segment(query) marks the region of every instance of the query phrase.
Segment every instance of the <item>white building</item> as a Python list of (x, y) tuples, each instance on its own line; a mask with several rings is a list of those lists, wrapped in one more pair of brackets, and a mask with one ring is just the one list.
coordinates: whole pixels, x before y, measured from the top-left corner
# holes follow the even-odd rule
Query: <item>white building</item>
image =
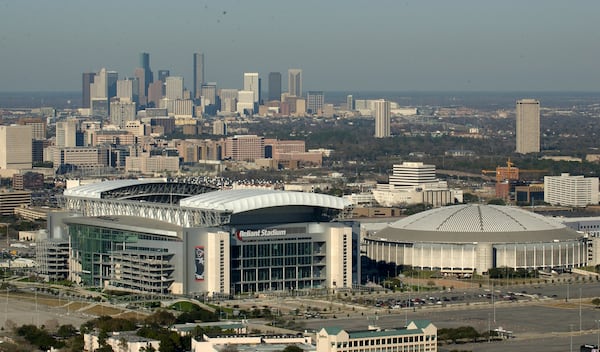
[(411, 321), (405, 328), (393, 329), (381, 329), (373, 326), (373, 329), (358, 331), (348, 331), (343, 329), (330, 327), (321, 329), (317, 334), (317, 352), (350, 352), (373, 351), (418, 351), (437, 352), (437, 329), (430, 321)]
[[(111, 101), (110, 106), (110, 122), (120, 128), (124, 128), (126, 124), (130, 121), (135, 120), (136, 116), (136, 105), (133, 101), (125, 99), (120, 101)], [(131, 83), (131, 81), (123, 81), (127, 82)], [(118, 82), (123, 82), (122, 80)]]
[(254, 92), (249, 90), (246, 90), (242, 91), (238, 91), (238, 95), (236, 107), (236, 111), (240, 114), (244, 114), (245, 111), (253, 111), (254, 109)]
[[(129, 332), (109, 332), (106, 340), (106, 344), (112, 347), (113, 351), (120, 352), (136, 352), (147, 349), (151, 346), (156, 351), (158, 351), (160, 347), (160, 341), (137, 336), (133, 330)], [(94, 351), (101, 347), (99, 343), (99, 333), (93, 332), (94, 333), (84, 334), (84, 351)]]
[(302, 96), (302, 69), (288, 69), (288, 92), (289, 96), (298, 97)]
[(599, 177), (594, 177), (586, 178), (582, 175), (578, 176), (572, 176), (568, 173), (564, 173), (559, 176), (544, 176), (544, 201), (553, 205), (557, 205), (577, 207), (583, 207), (594, 204), (598, 204), (599, 200)]
[(288, 346), (293, 345), (298, 347), (305, 352), (316, 352), (315, 346), (311, 344), (311, 338), (300, 334), (257, 335), (209, 335), (205, 334), (201, 337), (197, 338), (192, 338), (192, 352), (217, 352), (221, 351), (227, 346), (233, 346), (241, 348), (245, 351), (244, 347), (251, 346), (253, 351), (281, 351)]
[(78, 121), (74, 119), (69, 119), (65, 121), (61, 121), (56, 123), (56, 137), (55, 146), (60, 147), (76, 147), (76, 135), (78, 127)]
[(395, 164), (393, 167), (393, 174), (389, 176), (389, 184), (378, 184), (376, 188), (372, 191), (375, 199), (381, 206), (392, 206), (418, 204), (429, 204), (436, 207), (462, 202), (463, 198), (462, 190), (454, 189), (448, 189), (447, 182), (438, 180), (435, 176), (435, 166), (424, 164), (421, 162), (403, 162), (403, 164)]
[(244, 73), (244, 91), (252, 91), (253, 93), (253, 103), (258, 103), (260, 98), (260, 89), (259, 74), (257, 73)]

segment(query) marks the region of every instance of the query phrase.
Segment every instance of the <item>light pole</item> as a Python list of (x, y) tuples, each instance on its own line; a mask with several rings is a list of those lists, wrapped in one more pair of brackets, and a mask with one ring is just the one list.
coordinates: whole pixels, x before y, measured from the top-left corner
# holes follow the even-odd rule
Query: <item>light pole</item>
[(600, 319), (596, 319), (595, 321), (597, 324), (597, 347), (600, 348)]

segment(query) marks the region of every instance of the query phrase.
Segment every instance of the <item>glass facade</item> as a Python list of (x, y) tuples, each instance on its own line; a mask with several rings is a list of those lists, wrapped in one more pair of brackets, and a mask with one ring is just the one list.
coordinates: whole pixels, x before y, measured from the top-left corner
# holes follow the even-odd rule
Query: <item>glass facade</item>
[(232, 287), (235, 293), (268, 291), (299, 290), (326, 287), (326, 241), (312, 239), (311, 237), (288, 237), (267, 241), (246, 241), (233, 244), (231, 248), (231, 276)]
[[(145, 254), (140, 257), (139, 253), (155, 254), (151, 259), (155, 260), (159, 259), (164, 262), (158, 264), (161, 268), (161, 273), (170, 267), (169, 260), (173, 257), (166, 254), (164, 249), (155, 247), (160, 245), (161, 241), (181, 241), (177, 238), (164, 236), (104, 227), (80, 224), (69, 224), (69, 229), (72, 257), (78, 262), (79, 270), (73, 270), (75, 275), (80, 277), (82, 285), (102, 287), (104, 281), (114, 279), (115, 267), (123, 267), (124, 262), (131, 262), (132, 255), (126, 255), (134, 250), (138, 254), (134, 257), (149, 259)], [(147, 240), (158, 242), (152, 246), (144, 246)], [(159, 275), (159, 282), (164, 275)], [(123, 259), (123, 264), (119, 258)], [(148, 266), (152, 264), (147, 262)]]

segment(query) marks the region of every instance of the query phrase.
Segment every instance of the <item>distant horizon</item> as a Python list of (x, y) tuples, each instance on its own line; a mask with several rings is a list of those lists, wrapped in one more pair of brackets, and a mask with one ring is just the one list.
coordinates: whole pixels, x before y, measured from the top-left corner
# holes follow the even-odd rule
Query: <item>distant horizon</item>
[(184, 77), (186, 87), (192, 88), (193, 53), (202, 52), (205, 58), (205, 80), (224, 88), (242, 88), (244, 72), (260, 72), (266, 88), (268, 72), (282, 72), (282, 88), (287, 86), (286, 71), (291, 68), (303, 69), (303, 90), (346, 91), (338, 87), (357, 87), (348, 91), (421, 92), (594, 92), (600, 90), (600, 40), (597, 35), (600, 31), (600, 2), (587, 0), (574, 4), (558, 0), (531, 2), (512, 0), (485, 2), (475, 0), (383, 1), (371, 4), (356, 0), (291, 2), (274, 0), (252, 1), (227, 0), (213, 1), (180, 0), (165, 6), (164, 1), (146, 0), (142, 4), (112, 0), (89, 2), (66, 0), (51, 2), (24, 0), (2, 2), (0, 16), (0, 92), (54, 91), (71, 92), (79, 89), (83, 72), (98, 72), (102, 67), (119, 72), (119, 78), (132, 77), (142, 52), (150, 54), (149, 65), (155, 74), (162, 69), (170, 70), (171, 75)]

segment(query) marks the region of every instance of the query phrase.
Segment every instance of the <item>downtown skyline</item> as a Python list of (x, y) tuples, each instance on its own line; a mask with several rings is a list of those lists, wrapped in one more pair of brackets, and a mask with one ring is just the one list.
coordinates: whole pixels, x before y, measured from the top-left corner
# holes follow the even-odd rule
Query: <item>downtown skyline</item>
[(600, 4), (592, 1), (579, 2), (577, 6), (559, 1), (482, 3), (474, 1), (442, 2), (401, 2), (383, 1), (370, 5), (359, 1), (291, 3), (274, 1), (244, 2), (230, 0), (217, 2), (177, 1), (166, 10), (160, 1), (147, 1), (142, 8), (136, 2), (120, 3), (111, 0), (103, 3), (85, 3), (69, 0), (48, 3), (27, 1), (0, 3), (0, 91), (76, 91), (80, 85), (80, 72), (96, 72), (103, 67), (120, 72), (120, 77), (133, 76), (140, 52), (151, 53), (151, 70), (169, 69), (171, 74), (185, 77), (187, 87), (192, 89), (192, 53), (200, 52), (205, 54), (205, 80), (226, 88), (242, 86), (244, 72), (259, 72), (265, 81), (269, 72), (287, 72), (287, 68), (303, 68), (305, 90), (426, 91), (598, 91), (600, 46), (598, 35), (600, 27), (594, 16), (600, 9)]

